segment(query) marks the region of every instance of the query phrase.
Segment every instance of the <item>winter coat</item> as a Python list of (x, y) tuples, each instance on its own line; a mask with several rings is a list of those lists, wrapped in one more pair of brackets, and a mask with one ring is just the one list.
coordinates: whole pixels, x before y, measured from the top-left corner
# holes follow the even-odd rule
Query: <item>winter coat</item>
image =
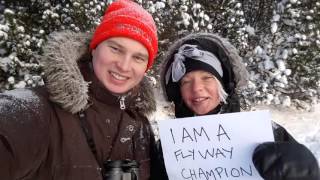
[[(240, 112), (240, 104), (239, 98), (237, 95), (240, 90), (245, 87), (248, 81), (248, 73), (245, 66), (242, 62), (242, 58), (238, 54), (237, 50), (225, 39), (214, 34), (200, 33), (193, 33), (178, 40), (170, 46), (168, 51), (162, 60), (162, 70), (160, 80), (165, 93), (164, 94), (168, 101), (173, 101), (175, 105), (175, 115), (177, 118), (194, 116), (193, 112), (186, 106), (182, 100), (179, 88), (178, 83), (173, 83), (171, 80), (167, 81), (167, 72), (174, 59), (174, 55), (182, 44), (187, 44), (190, 42), (195, 42), (201, 45), (202, 48), (215, 54), (221, 62), (223, 70), (223, 79), (225, 91), (228, 93), (227, 103), (219, 106), (206, 115), (221, 113), (221, 114), (225, 113)], [(302, 171), (303, 175), (297, 175), (296, 177), (304, 176), (304, 179), (308, 179), (308, 177), (318, 177), (317, 175), (318, 171), (315, 159), (311, 152), (307, 148), (299, 146), (292, 146), (297, 148), (301, 154), (311, 155), (307, 158), (310, 158), (303, 161), (307, 164)], [(273, 131), (276, 142), (285, 142), (297, 144), (297, 141), (281, 126), (273, 122)], [(271, 165), (261, 168), (271, 168), (284, 167), (280, 173), (286, 173), (288, 168), (295, 165), (294, 163), (299, 164), (299, 156), (298, 159), (290, 155), (290, 157), (286, 157), (289, 162), (283, 162), (280, 160), (275, 163), (270, 160), (269, 161), (261, 164)], [(158, 165), (159, 173), (157, 177), (162, 180), (168, 179), (164, 165), (160, 140), (157, 144), (160, 152), (158, 158), (162, 164)], [(275, 152), (275, 157), (271, 157), (277, 160), (282, 158), (281, 153)], [(297, 174), (290, 172), (293, 177)]]
[[(101, 173), (104, 161), (111, 160), (120, 160), (129, 159), (138, 161), (140, 165), (139, 173), (142, 180), (150, 179), (150, 156), (153, 150), (154, 138), (151, 127), (146, 116), (155, 110), (155, 103), (152, 91), (146, 80), (133, 90), (124, 96), (120, 97), (115, 96), (108, 92), (95, 76), (90, 65), (90, 60), (87, 51), (89, 36), (81, 33), (62, 32), (53, 34), (48, 41), (48, 45), (44, 49), (44, 54), (41, 61), (45, 69), (45, 87), (33, 89), (17, 89), (0, 94), (0, 178), (7, 180), (42, 180), (46, 179), (55, 180), (103, 180)], [(95, 151), (90, 148), (84, 131), (88, 130), (94, 143)], [(80, 112), (86, 115), (84, 129), (79, 117)], [(120, 109), (120, 103), (123, 99), (126, 109)], [(93, 152), (96, 151), (96, 157)]]

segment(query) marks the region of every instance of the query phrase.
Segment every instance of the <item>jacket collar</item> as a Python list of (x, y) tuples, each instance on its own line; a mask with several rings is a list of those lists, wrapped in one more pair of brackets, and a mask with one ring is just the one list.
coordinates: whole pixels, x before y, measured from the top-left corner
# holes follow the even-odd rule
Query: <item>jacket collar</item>
[[(46, 87), (49, 93), (50, 100), (56, 103), (66, 110), (74, 114), (86, 109), (89, 105), (89, 87), (95, 89), (95, 95), (103, 100), (105, 95), (112, 96), (109, 92), (96, 82), (93, 83), (94, 79), (88, 79), (84, 77), (82, 73), (85, 74), (79, 66), (82, 62), (84, 55), (89, 53), (88, 49), (91, 35), (91, 33), (76, 33), (69, 31), (64, 31), (62, 32), (55, 32), (49, 35), (47, 44), (43, 48), (43, 54), (40, 58), (40, 62), (44, 69), (44, 78)], [(139, 84), (134, 93), (131, 93), (128, 98), (133, 102), (128, 107), (129, 109), (138, 111), (144, 115), (148, 115), (156, 110), (156, 104), (155, 102), (152, 88), (146, 77), (140, 84)], [(84, 63), (88, 66), (88, 62)], [(87, 60), (91, 61), (91, 59), (87, 59)], [(92, 75), (94, 73), (88, 73)]]

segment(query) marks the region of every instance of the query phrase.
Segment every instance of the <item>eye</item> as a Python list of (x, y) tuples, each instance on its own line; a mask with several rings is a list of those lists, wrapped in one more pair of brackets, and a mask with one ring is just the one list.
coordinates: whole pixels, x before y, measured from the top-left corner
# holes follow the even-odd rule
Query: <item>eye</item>
[(147, 59), (140, 56), (134, 56), (134, 60), (139, 63), (143, 63), (147, 61)]
[(184, 86), (185, 85), (190, 84), (191, 80), (186, 79), (182, 79), (180, 83), (180, 86)]
[(206, 81), (209, 81), (214, 79), (214, 77), (210, 75), (206, 75), (208, 76), (203, 76), (202, 79)]
[(116, 47), (116, 46), (111, 45), (109, 46), (112, 52), (115, 53), (120, 53), (120, 48)]

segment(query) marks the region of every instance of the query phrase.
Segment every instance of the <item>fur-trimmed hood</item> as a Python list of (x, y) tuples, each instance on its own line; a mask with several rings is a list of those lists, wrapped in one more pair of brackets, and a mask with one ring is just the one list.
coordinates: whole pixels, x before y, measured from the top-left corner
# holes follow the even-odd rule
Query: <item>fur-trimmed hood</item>
[[(43, 48), (43, 54), (40, 59), (40, 63), (44, 66), (44, 73), (45, 84), (50, 96), (50, 100), (60, 105), (64, 109), (74, 114), (87, 108), (89, 104), (89, 90), (90, 82), (85, 81), (84, 77), (81, 73), (78, 63), (82, 56), (88, 52), (89, 43), (92, 35), (91, 33), (76, 33), (69, 31), (65, 31), (61, 32), (55, 32), (50, 35), (49, 36), (47, 44)], [(137, 110), (142, 114), (147, 115), (155, 111), (156, 105), (151, 85), (145, 77), (139, 86), (138, 93), (136, 93), (129, 98), (134, 101), (129, 108)]]
[(171, 72), (167, 74), (174, 59), (174, 55), (183, 44), (193, 43), (198, 44), (205, 50), (215, 54), (220, 61), (222, 65), (223, 74), (222, 80), (224, 88), (228, 95), (226, 100), (227, 102), (217, 108), (209, 113), (215, 113), (218, 109), (220, 113), (233, 112), (240, 111), (240, 105), (238, 95), (243, 88), (247, 85), (248, 79), (248, 72), (245, 66), (242, 62), (242, 59), (239, 55), (237, 49), (233, 46), (225, 39), (219, 36), (214, 34), (202, 33), (193, 33), (182, 38), (173, 43), (169, 48), (167, 52), (162, 60), (161, 75), (161, 83), (164, 93), (166, 99), (171, 102), (173, 101), (175, 105), (175, 117), (185, 117), (192, 116), (193, 112), (185, 105), (182, 99), (179, 88), (179, 83), (172, 82), (172, 78), (166, 78), (171, 76)]
[[(234, 80), (235, 84), (234, 91), (238, 92), (247, 85), (248, 81), (248, 72), (245, 66), (242, 61), (242, 59), (239, 55), (237, 49), (232, 45), (225, 39), (219, 36), (214, 34), (204, 33), (195, 33), (186, 36), (178, 40), (172, 44), (169, 48), (167, 52), (162, 60), (161, 75), (161, 83), (166, 93), (166, 76), (167, 71), (171, 64), (174, 59), (174, 55), (182, 44), (184, 44), (188, 41), (193, 40), (201, 41), (204, 43), (208, 43), (207, 46), (212, 46), (212, 50), (216, 52), (221, 59), (227, 58), (224, 60), (229, 62), (234, 75)], [(165, 97), (168, 98), (167, 93)]]

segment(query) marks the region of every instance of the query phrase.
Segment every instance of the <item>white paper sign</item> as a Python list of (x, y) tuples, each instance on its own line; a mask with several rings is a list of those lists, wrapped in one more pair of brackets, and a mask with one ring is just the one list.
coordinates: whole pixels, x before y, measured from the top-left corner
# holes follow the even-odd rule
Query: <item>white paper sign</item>
[(239, 180), (263, 180), (259, 175), (252, 162), (252, 154), (256, 146), (260, 143), (268, 141), (274, 141), (271, 122), (271, 117), (268, 111), (256, 111), (252, 112), (231, 113), (218, 115), (203, 116), (166, 120), (159, 121), (159, 126), (160, 136), (166, 168), (170, 180), (221, 180), (219, 179), (232, 180), (234, 179)]

